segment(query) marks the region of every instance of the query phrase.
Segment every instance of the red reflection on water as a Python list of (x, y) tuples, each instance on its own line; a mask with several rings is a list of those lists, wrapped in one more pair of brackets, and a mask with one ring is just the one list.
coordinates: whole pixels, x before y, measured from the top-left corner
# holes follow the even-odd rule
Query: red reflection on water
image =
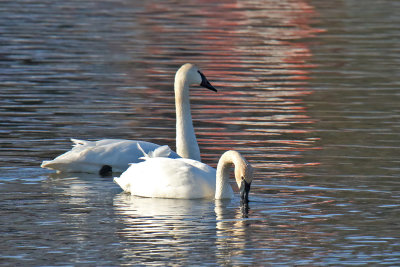
[[(145, 57), (139, 59), (148, 65), (146, 76), (161, 79), (160, 86), (146, 88), (146, 93), (159, 101), (167, 101), (171, 105), (158, 107), (156, 114), (173, 114), (173, 101), (172, 84), (174, 73), (182, 63), (191, 62), (197, 63), (209, 79), (219, 90), (218, 94), (201, 90), (192, 90), (192, 112), (196, 131), (205, 162), (210, 163), (216, 162), (222, 152), (228, 149), (239, 149), (243, 152), (250, 151), (253, 162), (260, 166), (278, 165), (282, 169), (300, 165), (305, 166), (314, 165), (319, 163), (298, 163), (297, 158), (301, 158), (304, 151), (315, 148), (315, 139), (304, 140), (312, 135), (313, 119), (308, 116), (303, 98), (313, 92), (307, 87), (311, 68), (315, 67), (310, 61), (312, 54), (307, 44), (301, 40), (312, 37), (322, 31), (311, 26), (315, 13), (314, 8), (306, 1), (266, 0), (262, 1), (239, 1), (235, 2), (191, 1), (181, 5), (172, 5), (168, 2), (145, 3), (143, 12), (138, 14), (136, 19), (144, 31), (140, 36), (143, 40)], [(301, 173), (292, 173), (291, 176), (298, 177)], [(283, 158), (289, 161), (284, 163), (278, 160)]]

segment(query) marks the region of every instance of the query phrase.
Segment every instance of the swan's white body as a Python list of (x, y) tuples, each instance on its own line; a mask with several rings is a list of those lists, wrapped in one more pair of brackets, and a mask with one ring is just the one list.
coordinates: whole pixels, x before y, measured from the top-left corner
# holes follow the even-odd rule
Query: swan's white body
[(133, 164), (118, 178), (113, 179), (125, 192), (135, 195), (145, 197), (168, 198), (195, 199), (203, 198), (228, 199), (233, 197), (233, 191), (228, 181), (229, 177), (229, 166), (234, 163), (236, 181), (240, 187), (243, 179), (251, 183), (252, 177), (252, 168), (242, 156), (237, 151), (227, 151), (221, 157), (218, 163), (217, 170), (205, 164), (194, 160), (180, 158), (176, 159), (157, 157), (159, 158), (148, 158), (143, 162)]
[[(135, 163), (143, 161), (139, 158), (143, 157), (143, 152), (137, 148), (139, 143), (145, 153), (149, 153), (163, 147), (153, 143), (142, 141), (115, 139), (106, 139), (98, 141), (88, 141), (71, 139), (75, 146), (69, 151), (59, 156), (51, 161), (44, 161), (41, 166), (44, 167), (54, 169), (63, 172), (74, 172), (97, 173), (104, 165), (111, 166), (114, 172), (123, 172), (129, 167), (129, 163)], [(169, 151), (158, 155), (162, 157), (181, 158), (174, 152), (170, 150)]]
[[(138, 148), (138, 143), (142, 148), (147, 153), (160, 147), (160, 145), (143, 141), (112, 139), (106, 139), (98, 141), (89, 141), (70, 139), (75, 143), (72, 149), (50, 161), (43, 161), (41, 167), (55, 170), (58, 172), (75, 172), (98, 173), (104, 166), (108, 166), (113, 172), (122, 172), (126, 170), (130, 163), (140, 162), (143, 154)], [(188, 63), (183, 65), (176, 73), (174, 86), (176, 110), (176, 141), (177, 153), (171, 152), (168, 157), (175, 158), (180, 157), (189, 158), (200, 161), (200, 152), (194, 131), (190, 108), (189, 93), (189, 86), (193, 84), (199, 84), (204, 87), (216, 91), (216, 90), (207, 80), (204, 75), (200, 72), (196, 66)]]

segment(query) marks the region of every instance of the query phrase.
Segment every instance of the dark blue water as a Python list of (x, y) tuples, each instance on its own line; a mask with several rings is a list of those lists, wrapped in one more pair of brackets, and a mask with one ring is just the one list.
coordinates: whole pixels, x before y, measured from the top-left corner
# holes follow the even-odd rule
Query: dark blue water
[[(400, 4), (395, 1), (320, 1), (257, 1), (223, 2), (121, 1), (3, 1), (0, 7), (0, 260), (4, 266), (75, 265), (225, 265), (229, 266), (356, 265), (398, 265), (400, 261), (399, 221), (400, 205), (400, 143), (399, 20)], [(173, 86), (174, 73), (180, 65), (187, 62), (196, 63), (219, 90), (218, 94), (197, 88), (190, 90), (194, 124), (204, 162), (214, 166), (222, 153), (229, 149), (239, 150), (257, 170), (250, 197), (250, 209), (245, 217), (237, 199), (230, 201), (193, 201), (137, 198), (124, 195), (111, 178), (74, 174), (58, 175), (39, 167), (42, 160), (49, 160), (71, 148), (70, 138), (94, 140), (104, 138), (140, 139), (175, 147), (175, 116)]]

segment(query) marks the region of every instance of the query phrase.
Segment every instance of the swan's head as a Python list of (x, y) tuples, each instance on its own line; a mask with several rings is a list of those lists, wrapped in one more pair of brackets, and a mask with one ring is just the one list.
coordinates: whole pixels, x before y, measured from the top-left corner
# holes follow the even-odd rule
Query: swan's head
[(177, 82), (182, 81), (188, 85), (192, 85), (195, 84), (211, 90), (217, 92), (217, 89), (212, 85), (210, 83), (205, 76), (194, 64), (186, 63), (180, 67), (175, 76), (175, 82)]
[(241, 162), (237, 165), (235, 165), (235, 179), (238, 186), (240, 190), (240, 194), (242, 202), (244, 203), (248, 203), (249, 202), (248, 195), (249, 197), (250, 187), (253, 180), (253, 168), (241, 155)]
[(229, 150), (222, 155), (218, 165), (217, 169), (226, 164), (234, 164), (234, 172), (235, 180), (240, 190), (241, 199), (243, 203), (248, 203), (248, 198), (251, 184), (253, 180), (253, 168), (247, 160), (238, 152), (234, 150)]

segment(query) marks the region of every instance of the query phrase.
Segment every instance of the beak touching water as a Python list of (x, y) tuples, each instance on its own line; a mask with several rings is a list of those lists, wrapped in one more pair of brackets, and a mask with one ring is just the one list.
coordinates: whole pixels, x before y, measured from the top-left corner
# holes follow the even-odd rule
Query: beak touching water
[(215, 92), (217, 92), (217, 89), (212, 85), (211, 84), (204, 75), (204, 74), (199, 71), (197, 72), (201, 75), (202, 81), (200, 85), (201, 86), (205, 88), (209, 89)]
[(251, 182), (249, 183), (244, 179), (243, 179), (240, 186), (240, 190), (241, 202), (247, 204), (249, 201), (248, 197), (249, 195), (250, 190)]

